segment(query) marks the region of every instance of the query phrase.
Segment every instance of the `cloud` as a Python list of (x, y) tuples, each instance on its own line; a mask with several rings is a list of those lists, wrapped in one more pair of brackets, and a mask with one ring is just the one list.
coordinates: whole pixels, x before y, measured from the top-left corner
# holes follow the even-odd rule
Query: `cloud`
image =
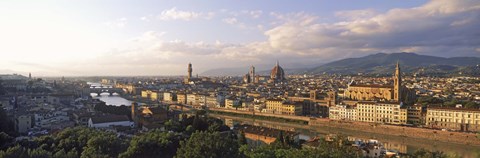
[(150, 22), (151, 21), (149, 17), (145, 16), (141, 17), (140, 16), (140, 20), (147, 22)]
[(162, 11), (160, 15), (158, 15), (158, 19), (163, 20), (180, 20), (189, 21), (195, 19), (203, 18), (204, 19), (209, 19), (213, 18), (215, 14), (214, 12), (210, 12), (206, 13), (200, 12), (187, 11), (177, 10), (176, 6), (172, 8), (167, 10)]
[[(305, 12), (280, 13), (272, 11), (265, 16), (262, 11), (259, 16), (273, 21), (258, 23), (252, 26), (261, 30), (265, 38), (250, 42), (240, 43), (232, 43), (217, 41), (211, 43), (203, 41), (192, 42), (178, 39), (167, 39), (166, 34), (170, 36), (171, 32), (147, 31), (104, 54), (100, 54), (94, 59), (69, 63), (69, 68), (74, 72), (80, 71), (84, 74), (105, 75), (184, 75), (188, 62), (194, 63), (194, 73), (198, 73), (215, 68), (223, 68), (265, 64), (273, 64), (279, 59), (282, 65), (287, 68), (306, 63), (323, 63), (349, 57), (357, 57), (379, 52), (414, 52), (427, 55), (446, 56), (480, 56), (480, 18), (480, 1), (464, 1), (434, 0), (420, 6), (411, 8), (397, 8), (382, 12), (370, 10), (339, 11), (334, 14), (338, 21), (324, 21), (317, 15)], [(158, 18), (165, 20), (182, 20), (205, 19), (217, 13), (183, 11), (173, 8), (165, 11)], [(225, 10), (221, 13), (228, 16), (219, 15), (221, 22), (236, 26), (249, 20), (260, 21), (255, 19), (258, 12), (245, 11), (237, 12), (238, 16), (232, 15), (230, 11)], [(249, 15), (243, 18), (239, 15)]]
[(127, 25), (128, 19), (124, 17), (111, 21), (108, 21), (103, 23), (105, 26), (113, 28), (123, 28)]
[(239, 21), (235, 18), (227, 18), (223, 19), (223, 21), (224, 22), (231, 25), (235, 24)]
[[(260, 17), (261, 15), (262, 17), (263, 11), (261, 10), (242, 10), (240, 13), (241, 14), (245, 15), (249, 15), (252, 18), (256, 19)], [(239, 16), (239, 13), (237, 13), (235, 13), (233, 14)]]
[(363, 10), (353, 10), (343, 11), (339, 11), (335, 13), (335, 16), (349, 20), (362, 19), (366, 18), (370, 18), (376, 15), (377, 14), (374, 10), (370, 9), (367, 9)]
[(479, 33), (480, 35), (480, 19), (474, 17), (480, 17), (480, 2), (476, 1), (459, 1), (435, 0), (419, 7), (403, 9), (392, 9), (384, 13), (378, 13), (368, 10), (362, 10), (337, 12), (336, 16), (340, 16), (345, 20), (333, 23), (321, 23), (315, 16), (300, 12), (287, 14), (271, 13), (269, 14), (283, 23), (265, 32), (271, 46), (279, 51), (288, 51), (294, 54), (330, 57), (334, 59), (343, 57), (345, 53), (352, 55), (362, 55), (379, 51), (390, 52), (405, 50), (416, 50), (420, 53), (433, 55), (446, 56), (477, 55), (472, 53), (480, 43)]

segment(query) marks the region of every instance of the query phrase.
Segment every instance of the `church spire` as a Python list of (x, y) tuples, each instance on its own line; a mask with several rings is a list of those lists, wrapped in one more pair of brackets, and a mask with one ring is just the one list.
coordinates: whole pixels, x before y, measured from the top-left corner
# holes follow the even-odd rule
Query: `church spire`
[(400, 68), (399, 61), (397, 61), (395, 72), (394, 79), (394, 100), (400, 102), (402, 101), (402, 85), (401, 70)]

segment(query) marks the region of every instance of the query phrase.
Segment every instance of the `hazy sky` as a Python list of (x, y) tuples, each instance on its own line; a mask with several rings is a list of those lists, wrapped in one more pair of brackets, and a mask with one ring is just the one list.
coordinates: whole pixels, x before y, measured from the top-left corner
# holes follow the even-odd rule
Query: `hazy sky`
[(189, 1), (105, 0), (51, 1), (1, 0), (0, 5), (0, 73), (8, 73), (17, 72), (25, 74), (31, 72), (35, 75), (168, 75), (182, 75), (186, 73), (186, 65), (191, 61), (194, 67), (194, 73), (200, 73), (209, 69), (227, 67), (246, 67), (250, 65), (274, 65), (277, 59), (285, 67), (297, 67), (319, 63), (323, 63), (348, 57), (356, 57), (379, 52), (415, 52), (423, 54), (448, 57), (455, 56), (480, 56), (480, 0), (435, 0), (431, 1), (399, 0), (388, 1), (382, 0), (359, 1), (345, 0), (294, 1), (290, 0), (234, 1), (219, 1), (193, 0)]

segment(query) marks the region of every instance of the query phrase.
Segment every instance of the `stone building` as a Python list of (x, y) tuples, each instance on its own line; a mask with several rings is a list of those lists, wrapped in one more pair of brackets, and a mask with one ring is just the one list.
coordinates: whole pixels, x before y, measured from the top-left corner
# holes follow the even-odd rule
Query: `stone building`
[(278, 60), (276, 64), (274, 67), (271, 71), (270, 76), (270, 81), (273, 82), (281, 82), (286, 80), (285, 75), (285, 73), (282, 67), (280, 66)]
[(277, 99), (269, 99), (267, 100), (266, 101), (266, 109), (268, 113), (278, 114), (289, 115), (302, 115), (302, 112), (303, 106), (301, 102), (294, 102), (285, 100)]
[(347, 105), (335, 105), (337, 106), (333, 106), (329, 107), (329, 117), (330, 119), (339, 120), (343, 120), (356, 121), (357, 119), (357, 112), (355, 108)]
[(426, 125), (432, 128), (443, 128), (464, 131), (480, 131), (480, 109), (453, 108), (431, 107), (427, 108), (427, 109), (426, 121)]
[(426, 109), (420, 105), (416, 104), (412, 106), (407, 106), (407, 122), (408, 124), (421, 125), (425, 125)]
[(406, 124), (407, 122), (407, 109), (403, 107), (401, 103), (395, 102), (370, 102), (365, 101), (361, 102), (357, 102), (357, 121), (368, 122), (380, 123), (393, 124)]
[(353, 81), (349, 84), (347, 89), (344, 93), (344, 97), (349, 100), (366, 101), (385, 101), (404, 102), (412, 103), (415, 99), (415, 93), (414, 91), (403, 86), (402, 81), (401, 71), (399, 63), (397, 62), (395, 71), (393, 79), (394, 83), (393, 85), (385, 85), (363, 84), (358, 84)]

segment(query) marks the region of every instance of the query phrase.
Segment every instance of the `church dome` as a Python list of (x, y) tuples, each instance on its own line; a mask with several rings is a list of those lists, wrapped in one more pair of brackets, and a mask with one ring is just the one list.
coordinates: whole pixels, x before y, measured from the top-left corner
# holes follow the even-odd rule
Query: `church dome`
[(285, 78), (285, 74), (283, 68), (279, 65), (278, 60), (275, 66), (271, 71), (271, 72), (270, 76), (272, 80), (284, 80)]

